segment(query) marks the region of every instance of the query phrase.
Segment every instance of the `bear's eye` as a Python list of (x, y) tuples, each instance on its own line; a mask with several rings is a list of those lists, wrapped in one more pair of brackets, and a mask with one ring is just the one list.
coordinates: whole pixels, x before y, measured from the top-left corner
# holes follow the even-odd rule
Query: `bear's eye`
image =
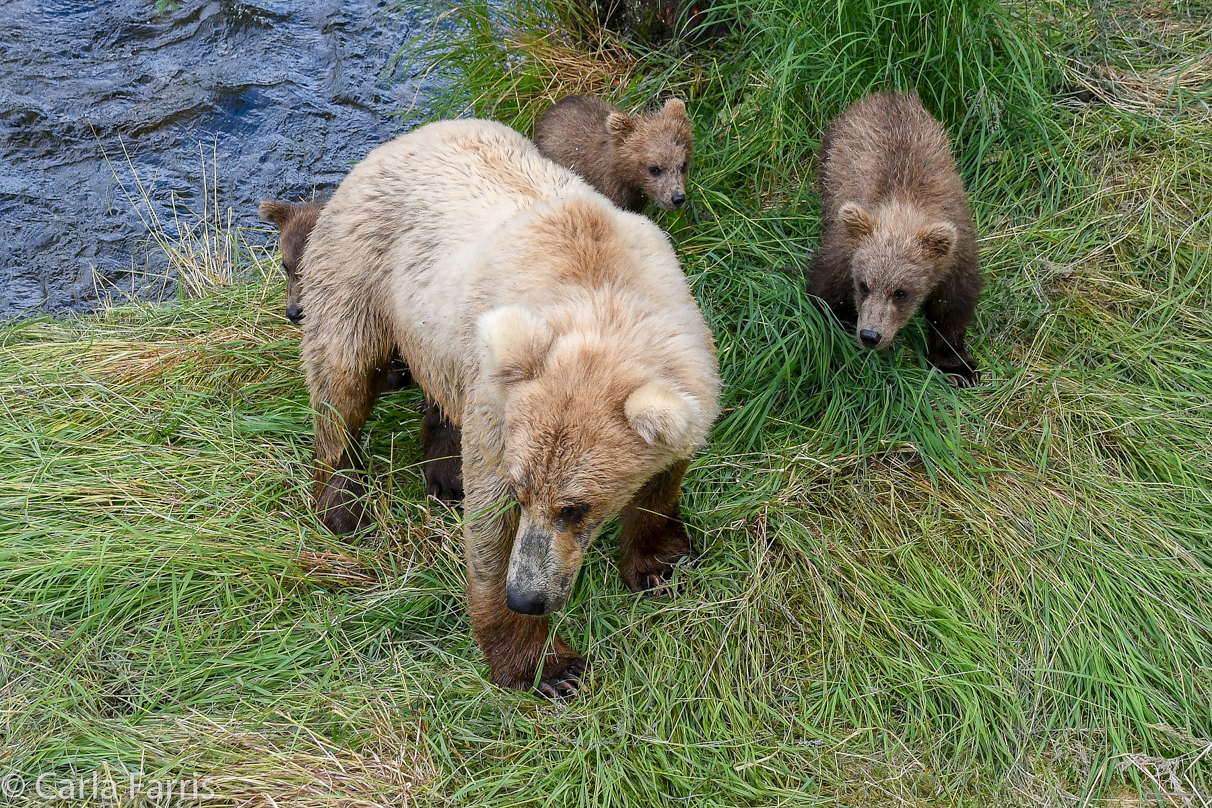
[(870, 290), (868, 284), (865, 282), (860, 282), (859, 285), (860, 292), (864, 295), (869, 294)]
[(573, 524), (578, 522), (588, 515), (591, 508), (588, 504), (579, 503), (560, 508), (558, 519), (566, 524)]
[(894, 292), (894, 299), (900, 301), (907, 300), (908, 294), (904, 289), (899, 289)]
[(681, 166), (681, 172), (684, 174), (688, 172), (689, 162), (685, 160)]
[(648, 168), (648, 172), (655, 177), (660, 176), (664, 171), (664, 167), (657, 165), (650, 165)]

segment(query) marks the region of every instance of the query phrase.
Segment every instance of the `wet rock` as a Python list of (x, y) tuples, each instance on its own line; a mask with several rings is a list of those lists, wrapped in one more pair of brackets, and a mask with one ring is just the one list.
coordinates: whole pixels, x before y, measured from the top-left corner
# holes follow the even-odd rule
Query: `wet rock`
[(87, 309), (97, 304), (93, 286), (128, 293), (167, 269), (167, 263), (148, 243), (148, 224), (175, 235), (174, 214), (189, 217), (200, 210), (204, 173), (208, 187), (217, 173), (220, 208), (233, 210), (235, 225), (261, 227), (255, 205), (264, 197), (305, 198), (330, 192), (352, 164), (401, 129), (393, 113), (410, 107), (421, 86), (381, 74), (393, 55), (418, 31), (419, 18), (389, 13), (387, 0), (277, 0), (181, 2), (175, 11), (157, 15), (154, 0), (6, 0), (0, 19), (0, 318), (35, 309)]

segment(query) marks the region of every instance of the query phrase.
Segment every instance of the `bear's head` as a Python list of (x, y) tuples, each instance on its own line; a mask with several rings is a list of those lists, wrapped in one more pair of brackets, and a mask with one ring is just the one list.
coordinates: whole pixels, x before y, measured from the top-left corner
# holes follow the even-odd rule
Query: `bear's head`
[(304, 315), (301, 304), (301, 285), (298, 269), (308, 238), (324, 205), (316, 203), (293, 204), (274, 200), (265, 200), (259, 204), (259, 213), (262, 220), (275, 224), (280, 230), (284, 269), (287, 276), (287, 296), (286, 315), (294, 325), (300, 325)]
[(920, 207), (893, 202), (870, 210), (854, 202), (847, 202), (838, 210), (838, 218), (852, 253), (851, 264), (857, 314), (856, 336), (862, 346), (876, 351), (887, 347), (938, 283), (951, 264), (958, 236), (957, 228), (950, 222), (932, 220)]
[(644, 193), (661, 207), (667, 209), (679, 209), (686, 201), (686, 180), (692, 153), (693, 134), (685, 105), (681, 100), (671, 99), (656, 113), (634, 117), (621, 112), (612, 112), (607, 119), (607, 126), (616, 153), (629, 181), (643, 189)]
[(648, 480), (678, 459), (689, 457), (705, 439), (710, 422), (701, 403), (655, 369), (621, 357), (616, 344), (594, 330), (570, 330), (559, 336), (530, 310), (511, 305), (484, 314), (478, 324), (483, 351), (482, 371), (496, 398), (504, 424), (503, 455), (499, 474), (506, 475), (520, 514), (506, 575), (507, 605), (519, 614), (544, 615), (561, 608), (570, 596), (584, 553), (605, 521), (620, 511)]

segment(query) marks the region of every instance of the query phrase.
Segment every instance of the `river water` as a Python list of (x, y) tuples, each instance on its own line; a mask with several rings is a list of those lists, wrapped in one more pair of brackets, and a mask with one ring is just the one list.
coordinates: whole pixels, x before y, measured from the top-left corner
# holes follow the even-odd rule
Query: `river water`
[[(405, 13), (380, 0), (275, 0), (179, 2), (164, 10), (156, 0), (0, 0), (0, 319), (34, 311), (87, 310), (109, 295), (163, 295), (172, 285), (151, 280), (166, 275), (166, 257), (149, 240), (148, 222), (160, 221), (171, 237), (178, 225), (203, 210), (203, 188), (217, 196), (223, 225), (230, 207), (235, 225), (259, 226), (255, 207), (261, 198), (303, 199), (330, 192), (354, 163), (405, 127), (433, 86), (390, 66), (394, 55), (429, 23), (415, 1)], [(273, 236), (253, 233), (252, 241), (270, 241)]]

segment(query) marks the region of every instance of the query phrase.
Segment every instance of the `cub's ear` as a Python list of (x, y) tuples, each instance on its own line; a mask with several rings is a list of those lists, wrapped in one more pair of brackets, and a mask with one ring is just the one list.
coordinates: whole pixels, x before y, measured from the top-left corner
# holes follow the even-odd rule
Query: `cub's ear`
[(506, 306), (486, 312), (478, 319), (477, 328), (479, 338), (484, 350), (484, 370), (498, 383), (506, 384), (532, 379), (541, 371), (554, 336), (547, 325), (530, 311), (519, 306)]
[(875, 220), (862, 206), (853, 202), (847, 202), (841, 206), (838, 212), (838, 217), (842, 224), (847, 239), (852, 246), (871, 235), (875, 228)]
[(935, 224), (921, 231), (919, 235), (923, 250), (928, 257), (937, 260), (947, 257), (953, 250), (958, 238), (958, 233), (955, 227), (950, 223), (944, 222)]
[(692, 396), (678, 391), (666, 380), (656, 380), (642, 385), (629, 396), (624, 405), (624, 412), (630, 424), (647, 444), (681, 452), (690, 451), (701, 438), (699, 421), (702, 410), (700, 402)]
[(673, 98), (666, 101), (662, 111), (663, 114), (681, 119), (688, 119), (687, 109), (684, 102), (680, 99)]
[(265, 200), (260, 202), (258, 210), (260, 218), (264, 221), (272, 223), (276, 225), (280, 228), (294, 215), (294, 206), (289, 203), (273, 200)]
[(636, 120), (631, 116), (618, 111), (609, 113), (606, 124), (609, 134), (617, 141), (623, 140), (634, 132), (636, 125)]

